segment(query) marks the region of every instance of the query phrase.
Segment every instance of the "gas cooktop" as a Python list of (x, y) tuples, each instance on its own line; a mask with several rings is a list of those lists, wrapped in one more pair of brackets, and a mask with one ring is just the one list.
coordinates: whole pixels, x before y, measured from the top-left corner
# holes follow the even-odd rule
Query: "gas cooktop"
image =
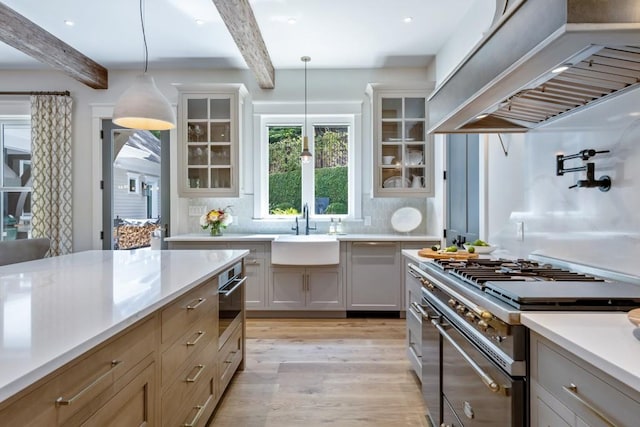
[(605, 280), (601, 278), (530, 260), (482, 259), (458, 260), (444, 260), (434, 260), (434, 265), (450, 275), (520, 310), (627, 310), (640, 306), (640, 286), (629, 283)]

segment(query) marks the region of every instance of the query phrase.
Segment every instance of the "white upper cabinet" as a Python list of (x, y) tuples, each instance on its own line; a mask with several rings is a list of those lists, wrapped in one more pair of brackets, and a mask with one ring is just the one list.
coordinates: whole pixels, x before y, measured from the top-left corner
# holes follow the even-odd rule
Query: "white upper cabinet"
[(179, 86), (179, 109), (178, 130), (180, 146), (178, 152), (178, 187), (179, 195), (183, 197), (239, 197), (239, 158), (242, 124), (242, 112), (246, 89), (243, 84), (215, 84), (217, 85)]
[(403, 87), (378, 84), (368, 84), (367, 90), (371, 103), (371, 110), (373, 153), (373, 193), (375, 197), (425, 197), (434, 195), (433, 148), (433, 137), (426, 133), (428, 118), (427, 98), (432, 89), (425, 87)]

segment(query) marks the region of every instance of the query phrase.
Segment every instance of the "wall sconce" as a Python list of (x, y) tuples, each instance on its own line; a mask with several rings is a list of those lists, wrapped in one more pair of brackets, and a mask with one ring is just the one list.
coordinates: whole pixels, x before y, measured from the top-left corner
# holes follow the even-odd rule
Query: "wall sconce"
[(581, 188), (590, 188), (597, 187), (604, 192), (608, 191), (611, 187), (611, 180), (609, 176), (605, 175), (596, 180), (595, 177), (595, 165), (593, 162), (589, 162), (582, 166), (570, 168), (564, 168), (564, 161), (576, 158), (580, 158), (583, 162), (600, 153), (608, 153), (611, 151), (607, 150), (597, 151), (593, 149), (584, 149), (577, 153), (566, 156), (562, 154), (558, 154), (556, 157), (556, 175), (561, 176), (568, 172), (577, 172), (586, 171), (586, 180), (578, 180), (577, 183), (569, 187), (570, 189), (578, 187)]

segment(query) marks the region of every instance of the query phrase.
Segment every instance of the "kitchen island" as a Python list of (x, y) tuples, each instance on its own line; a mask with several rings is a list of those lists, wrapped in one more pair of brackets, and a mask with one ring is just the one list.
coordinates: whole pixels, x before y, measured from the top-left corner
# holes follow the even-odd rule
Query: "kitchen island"
[[(191, 325), (212, 327), (207, 340), (194, 339), (187, 346), (211, 342), (206, 353), (215, 359), (217, 350), (217, 333), (213, 334), (213, 326), (217, 327), (217, 274), (240, 261), (249, 253), (245, 250), (230, 250), (154, 251), (145, 249), (132, 251), (91, 251), (0, 267), (0, 299), (3, 314), (0, 318), (0, 329), (3, 333), (0, 345), (0, 419), (10, 413), (19, 398), (43, 400), (36, 395), (54, 382), (64, 383), (63, 375), (84, 374), (82, 382), (71, 387), (70, 396), (62, 396), (53, 404), (57, 396), (47, 396), (50, 412), (84, 405), (91, 407), (85, 411), (99, 410), (91, 399), (105, 403), (114, 400), (108, 390), (117, 396), (118, 381), (127, 382), (131, 372), (145, 372), (150, 379), (143, 387), (147, 404), (160, 411), (160, 404), (153, 404), (154, 397), (171, 388), (160, 378), (160, 359), (173, 354), (172, 343), (165, 340), (165, 336), (174, 339)], [(115, 353), (122, 351), (122, 360), (113, 359), (111, 369), (100, 368), (94, 375), (83, 363), (104, 352)], [(62, 423), (84, 416), (69, 412), (68, 419), (59, 415), (46, 416), (40, 421)], [(186, 315), (174, 314), (176, 301), (184, 300)], [(157, 419), (150, 406), (146, 408), (150, 419)], [(69, 405), (76, 397), (81, 403)], [(108, 358), (116, 358), (118, 354), (107, 354)], [(126, 367), (127, 357), (133, 361)], [(140, 356), (131, 354), (139, 351)]]

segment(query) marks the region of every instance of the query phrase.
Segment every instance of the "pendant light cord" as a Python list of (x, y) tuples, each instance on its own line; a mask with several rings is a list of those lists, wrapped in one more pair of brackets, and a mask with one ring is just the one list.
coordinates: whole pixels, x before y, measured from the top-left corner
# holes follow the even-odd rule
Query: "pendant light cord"
[(143, 9), (143, 0), (140, 0), (139, 4), (140, 12), (140, 19), (143, 38), (144, 48), (144, 73), (146, 73), (148, 68), (148, 49), (145, 28), (144, 24)]

